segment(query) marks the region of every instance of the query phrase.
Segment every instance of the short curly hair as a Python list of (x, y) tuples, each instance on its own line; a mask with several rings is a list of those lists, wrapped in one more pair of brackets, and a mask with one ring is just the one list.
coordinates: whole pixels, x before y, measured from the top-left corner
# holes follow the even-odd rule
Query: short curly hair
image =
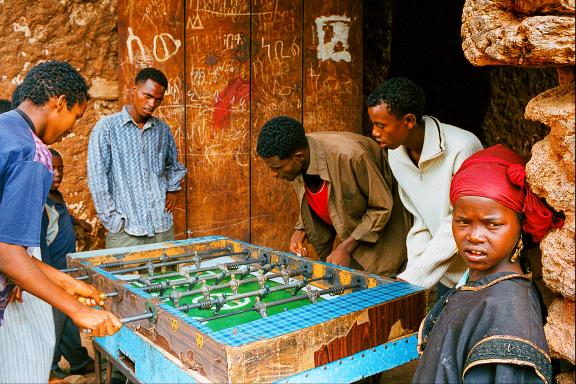
[(3, 113), (11, 110), (12, 109), (11, 102), (8, 100), (4, 99), (0, 99), (0, 113)]
[(269, 158), (277, 156), (281, 159), (285, 159), (293, 155), (296, 151), (307, 147), (308, 143), (303, 125), (299, 121), (287, 116), (278, 116), (267, 121), (262, 127), (258, 138), (256, 150), (257, 154), (262, 158)]
[(169, 87), (168, 86), (168, 82), (166, 76), (159, 70), (155, 68), (150, 67), (142, 69), (138, 72), (135, 78), (135, 84), (138, 84), (142, 82), (146, 82), (149, 78), (150, 79), (161, 85), (165, 88)]
[(62, 159), (62, 155), (56, 150), (52, 148), (49, 148), (50, 153), (51, 153), (53, 158), (56, 157), (60, 158), (61, 159)]
[(417, 120), (420, 121), (424, 112), (425, 104), (425, 95), (422, 89), (416, 83), (409, 79), (404, 77), (395, 77), (389, 79), (375, 89), (367, 98), (366, 103), (368, 107), (373, 107), (380, 104), (386, 104), (392, 114), (398, 118), (410, 113), (414, 114)]
[(19, 84), (14, 90), (12, 94), (11, 101), (11, 105), (12, 109), (16, 109), (20, 104), (21, 102), (21, 98), (20, 94), (21, 90), (21, 84)]
[(18, 105), (25, 100), (29, 100), (37, 106), (43, 106), (53, 97), (65, 96), (68, 109), (71, 109), (76, 103), (81, 104), (89, 99), (88, 91), (88, 87), (85, 80), (76, 69), (66, 62), (53, 60), (40, 63), (36, 65), (28, 72), (23, 81), (17, 88), (16, 93), (13, 97), (13, 103)]

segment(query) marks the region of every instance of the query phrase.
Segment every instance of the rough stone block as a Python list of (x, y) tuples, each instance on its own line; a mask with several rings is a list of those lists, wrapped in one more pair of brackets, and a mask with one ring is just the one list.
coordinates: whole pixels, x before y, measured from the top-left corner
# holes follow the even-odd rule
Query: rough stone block
[(90, 96), (95, 99), (110, 100), (119, 100), (119, 85), (118, 81), (101, 78), (97, 77), (97, 78), (92, 79), (92, 83), (89, 92)]
[(544, 328), (546, 336), (551, 352), (552, 357), (564, 359), (573, 364), (575, 363), (575, 347), (574, 343), (575, 337), (575, 302), (564, 298), (560, 298), (555, 300), (549, 308), (547, 323)]
[(574, 384), (575, 382), (575, 372), (573, 369), (571, 372), (567, 372), (560, 374), (558, 374), (555, 378), (557, 384)]
[(549, 64), (564, 64), (575, 65), (575, 33), (574, 2), (558, 0), (543, 1), (487, 0), (466, 0), (463, 11), (461, 34), (463, 40), (462, 47), (466, 57), (473, 65), (515, 65), (538, 66)]
[(566, 227), (561, 229), (551, 231), (544, 239), (540, 245), (542, 252), (542, 273), (543, 279), (547, 287), (569, 299), (574, 300), (576, 295), (575, 268), (575, 252), (574, 231)]

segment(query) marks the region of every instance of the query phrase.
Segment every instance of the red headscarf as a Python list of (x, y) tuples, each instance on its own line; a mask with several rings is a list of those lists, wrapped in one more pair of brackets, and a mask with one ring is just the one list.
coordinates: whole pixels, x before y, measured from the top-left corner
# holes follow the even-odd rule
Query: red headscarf
[(525, 180), (525, 162), (520, 156), (503, 145), (499, 144), (473, 154), (467, 159), (453, 177), (450, 192), (450, 199), (452, 206), (459, 197), (466, 196), (477, 196), (489, 198), (523, 215), (524, 219), (523, 231), (531, 235), (535, 243), (540, 242), (550, 229), (562, 227), (564, 219), (555, 218), (552, 210), (531, 191)]

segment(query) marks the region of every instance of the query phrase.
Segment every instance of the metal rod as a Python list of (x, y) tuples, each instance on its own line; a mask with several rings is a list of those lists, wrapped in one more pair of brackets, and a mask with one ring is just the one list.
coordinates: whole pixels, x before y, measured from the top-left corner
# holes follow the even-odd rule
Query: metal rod
[[(319, 296), (327, 294), (332, 294), (336, 292), (340, 293), (348, 289), (352, 289), (360, 287), (360, 283), (351, 284), (342, 286), (338, 286), (318, 291), (313, 291), (315, 296)], [(296, 296), (291, 298), (283, 299), (277, 301), (265, 303), (265, 307), (270, 307), (285, 304), (290, 302), (302, 300), (307, 299), (311, 299), (311, 293), (307, 292), (306, 294)], [(218, 315), (211, 317), (203, 319), (197, 320), (201, 322), (206, 322), (223, 318), (236, 315), (253, 311), (259, 311), (255, 304), (253, 307), (229, 313)], [(315, 302), (311, 300), (313, 303)]]
[(207, 295), (211, 291), (232, 287), (233, 285), (237, 286), (253, 282), (260, 282), (262, 288), (265, 281), (278, 277), (292, 277), (305, 274), (308, 271), (304, 268), (299, 268), (294, 270), (284, 270), (280, 272), (253, 278), (242, 280), (235, 280), (237, 283), (228, 283), (219, 285), (215, 285), (203, 287), (197, 289), (189, 290), (181, 292), (175, 291), (171, 294), (166, 296), (161, 296), (161, 298), (170, 297), (174, 304), (179, 305), (173, 301), (177, 301), (183, 297), (194, 295), (200, 293)]
[(297, 286), (302, 284), (302, 282), (295, 282), (270, 288), (266, 285), (265, 287), (254, 291), (229, 296), (221, 295), (215, 299), (211, 299), (193, 304), (186, 304), (176, 307), (176, 309), (186, 312), (194, 308), (208, 309), (214, 307), (220, 307), (228, 302), (242, 299), (256, 296), (265, 297), (271, 293), (287, 289), (294, 288)]
[[(176, 309), (186, 312), (192, 309), (198, 308), (207, 309), (211, 308), (217, 300), (222, 305), (229, 301), (239, 300), (240, 299), (255, 296), (263, 297), (274, 292), (286, 289), (299, 287), (308, 285), (309, 282), (325, 279), (325, 276), (313, 279), (292, 283), (271, 288), (267, 287), (259, 290), (237, 295), (225, 296), (221, 296), (217, 299), (213, 301), (212, 300), (200, 302), (195, 304), (188, 304), (176, 307)], [(122, 324), (147, 319), (154, 317), (154, 312), (146, 312), (141, 314), (120, 319)], [(319, 295), (337, 292), (342, 292), (347, 289), (352, 289), (361, 285), (359, 284), (349, 284), (351, 285), (333, 287), (322, 291), (316, 291)], [(204, 322), (215, 319), (230, 316), (255, 310), (255, 307), (231, 313), (220, 315), (198, 321)], [(269, 306), (280, 305), (282, 300), (296, 299), (294, 298), (280, 300), (266, 304)], [(305, 295), (297, 296), (298, 300), (306, 298), (310, 298), (309, 294)], [(110, 292), (111, 295), (117, 294), (117, 292)]]
[[(95, 266), (103, 269), (106, 268), (111, 268), (118, 267), (135, 264), (151, 262), (158, 261), (165, 261), (170, 260), (196, 255), (206, 255), (214, 253), (221, 252), (230, 251), (230, 248), (226, 247), (227, 248), (221, 248), (203, 251), (197, 251), (191, 252), (175, 255), (168, 256), (164, 254), (162, 256), (144, 259), (130, 260), (126, 261), (122, 260), (111, 262), (103, 263)], [(76, 272), (80, 269), (77, 267), (62, 269), (59, 271), (66, 273)]]
[[(113, 274), (119, 274), (124, 273), (133, 272), (145, 269), (152, 271), (157, 268), (181, 264), (189, 262), (195, 262), (195, 259), (186, 259), (184, 260), (177, 260), (168, 262), (156, 263), (151, 263), (149, 262), (142, 266), (135, 267), (118, 270), (116, 270), (109, 273)], [(229, 253), (218, 255), (214, 255), (201, 258), (201, 261), (223, 257), (227, 256), (231, 256), (244, 254), (244, 255), (248, 253), (248, 251), (244, 251), (238, 252)]]
[[(151, 276), (139, 279), (139, 282), (145, 284), (149, 284), (150, 281), (165, 278), (173, 277), (178, 276), (183, 276), (185, 272), (186, 274), (195, 273), (205, 272), (218, 269), (222, 269), (221, 265), (231, 270), (236, 266), (252, 264), (265, 262), (268, 259), (265, 257), (261, 257), (256, 259), (248, 259), (244, 261), (223, 263), (215, 266), (190, 269), (183, 271), (171, 272), (169, 273)], [(170, 286), (175, 286), (188, 284), (189, 277), (186, 278), (174, 280), (165, 283), (170, 283)], [(150, 292), (148, 290), (144, 289), (146, 292)]]
[[(200, 282), (211, 280), (219, 278), (223, 278), (227, 276), (235, 274), (238, 271), (234, 270), (223, 271), (219, 274), (198, 276), (198, 275), (191, 276), (180, 279), (173, 280), (169, 280), (158, 283), (154, 283), (140, 289), (146, 292), (155, 292), (159, 291), (161, 296), (166, 289), (177, 287), (188, 284), (192, 286)], [(268, 271), (274, 267), (269, 264), (267, 264), (258, 269), (261, 269)], [(145, 281), (146, 277), (138, 280), (138, 282), (145, 284), (149, 284), (149, 281)], [(185, 273), (179, 272), (178, 275), (185, 276)]]
[(164, 254), (163, 256), (155, 257), (151, 258), (123, 261), (104, 263), (97, 266), (100, 268), (106, 268), (123, 266), (158, 261), (165, 262), (169, 260), (180, 259), (185, 257), (194, 256), (211, 255), (215, 253), (222, 252), (230, 251), (230, 248), (219, 248), (217, 249), (209, 250), (198, 252), (200, 251), (189, 252), (181, 254), (168, 256)]
[(120, 319), (120, 322), (123, 324), (136, 321), (147, 319), (154, 317), (154, 314), (151, 312), (148, 312), (137, 315)]

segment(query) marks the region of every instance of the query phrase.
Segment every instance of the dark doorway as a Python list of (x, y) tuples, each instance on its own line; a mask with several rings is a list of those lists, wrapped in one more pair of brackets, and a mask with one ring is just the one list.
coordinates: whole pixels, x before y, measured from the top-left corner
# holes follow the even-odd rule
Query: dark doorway
[(392, 9), (391, 16), (391, 37), (389, 77), (402, 76), (408, 77), (415, 81), (424, 89), (427, 99), (426, 114), (432, 115), (444, 122), (471, 131), (483, 140), (481, 126), (489, 101), (489, 83), (487, 68), (473, 66), (464, 56), (461, 44), (460, 30), (462, 23), (461, 19), (464, 0), (437, 2), (409, 0), (394, 0), (389, 3)]

